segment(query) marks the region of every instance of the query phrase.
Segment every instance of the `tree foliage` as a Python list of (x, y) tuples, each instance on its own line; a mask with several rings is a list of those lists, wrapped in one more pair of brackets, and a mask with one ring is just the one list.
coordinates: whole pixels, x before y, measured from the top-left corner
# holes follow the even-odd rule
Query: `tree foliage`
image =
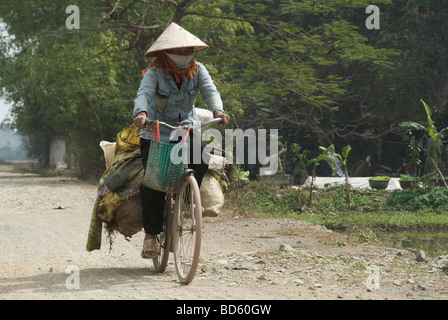
[[(69, 137), (80, 164), (81, 174), (97, 173), (102, 171), (98, 144), (100, 140), (114, 140), (117, 132), (130, 123), (134, 97), (141, 78), (140, 71), (149, 63), (143, 55), (148, 47), (172, 21), (180, 24), (210, 45), (210, 49), (197, 54), (196, 58), (206, 65), (222, 94), (226, 109), (233, 117), (232, 126), (277, 128), (285, 139), (311, 150), (319, 145), (352, 146), (355, 152), (358, 140), (375, 139), (401, 133), (398, 123), (405, 121), (424, 121), (418, 101), (422, 99), (437, 107), (432, 112), (438, 124), (444, 125), (448, 77), (446, 62), (448, 57), (447, 31), (448, 3), (435, 0), (379, 0), (375, 3), (381, 10), (381, 29), (372, 31), (365, 27), (367, 0), (259, 0), (61, 0), (4, 0), (0, 5), (0, 18), (10, 36), (0, 40), (0, 85), (3, 96), (13, 103), (13, 120), (10, 125), (29, 137), (34, 148), (32, 152), (46, 158), (51, 137), (58, 134)], [(80, 7), (80, 29), (68, 30), (64, 24), (68, 16), (64, 10), (69, 4)], [(204, 107), (204, 102), (199, 99), (197, 106)]]
[[(111, 30), (87, 31), (68, 30), (65, 26), (65, 6), (57, 2), (49, 1), (48, 6), (25, 6), (16, 8), (8, 14), (2, 14), (2, 19), (8, 25), (15, 53), (3, 49), (2, 66), (0, 71), (1, 85), (6, 92), (6, 97), (13, 103), (12, 112), (15, 118), (11, 126), (29, 137), (32, 148), (31, 153), (43, 157), (45, 164), (48, 164), (48, 149), (52, 137), (59, 135), (69, 138), (71, 147), (78, 157), (81, 176), (90, 173), (95, 166), (101, 168), (99, 140), (114, 140), (115, 135), (125, 124), (129, 124), (133, 97), (132, 93), (139, 78), (137, 65), (133, 58), (121, 48), (126, 44)], [(95, 19), (97, 15), (92, 13), (89, 19)], [(32, 30), (31, 26), (35, 24), (39, 27)], [(35, 8), (36, 12), (30, 12), (29, 8)]]

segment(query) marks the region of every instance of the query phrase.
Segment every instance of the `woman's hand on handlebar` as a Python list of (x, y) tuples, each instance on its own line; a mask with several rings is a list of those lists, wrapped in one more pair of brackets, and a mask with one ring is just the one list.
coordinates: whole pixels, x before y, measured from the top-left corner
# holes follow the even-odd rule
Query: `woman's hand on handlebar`
[[(141, 129), (145, 129), (151, 121), (148, 120), (146, 112), (142, 111), (133, 119), (133, 124), (136, 126)], [(214, 112), (214, 116), (215, 118), (219, 118), (223, 119), (219, 126), (224, 126), (228, 124), (230, 120), (230, 116), (226, 114), (223, 112), (217, 110), (217, 111)], [(165, 125), (166, 126), (168, 124), (161, 123), (161, 125)], [(176, 129), (177, 128), (172, 128), (172, 130)], [(167, 127), (171, 128), (171, 125)]]
[(222, 120), (221, 126), (225, 126), (229, 123), (230, 117), (229, 115), (225, 114), (225, 113), (218, 110), (217, 109), (214, 113), (214, 118), (221, 118)]
[(144, 129), (146, 126), (147, 115), (146, 112), (142, 111), (144, 112), (140, 112), (133, 120), (134, 125), (139, 128), (142, 129)]

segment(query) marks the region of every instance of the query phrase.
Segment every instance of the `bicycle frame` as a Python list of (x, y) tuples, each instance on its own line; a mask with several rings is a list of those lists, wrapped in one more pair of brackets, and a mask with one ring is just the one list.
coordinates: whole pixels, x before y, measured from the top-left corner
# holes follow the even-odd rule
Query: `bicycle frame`
[[(191, 282), (195, 274), (199, 259), (201, 240), (202, 208), (199, 188), (195, 179), (193, 170), (188, 169), (188, 164), (185, 164), (184, 169), (182, 186), (179, 193), (167, 193), (164, 214), (164, 232), (156, 236), (159, 255), (153, 261), (156, 271), (160, 272), (164, 272), (168, 263), (169, 253), (173, 252), (174, 256), (176, 271), (178, 278), (182, 283), (187, 284)], [(157, 124), (172, 130), (185, 129), (193, 130), (203, 128), (212, 124), (222, 122), (222, 118), (217, 118), (193, 127), (183, 126), (175, 127), (164, 122), (149, 120), (146, 121), (146, 126)], [(184, 236), (193, 238), (191, 241), (193, 248), (188, 248), (183, 252), (184, 245), (180, 244)]]
[(415, 175), (414, 167), (410, 166), (406, 163), (405, 159), (401, 158), (401, 165), (395, 170), (385, 165), (379, 163), (374, 160), (376, 159), (371, 159), (374, 157), (367, 157), (366, 161), (368, 162), (370, 167), (374, 167), (378, 170), (374, 170), (374, 175), (379, 176), (386, 176), (397, 177), (401, 174), (411, 175)]

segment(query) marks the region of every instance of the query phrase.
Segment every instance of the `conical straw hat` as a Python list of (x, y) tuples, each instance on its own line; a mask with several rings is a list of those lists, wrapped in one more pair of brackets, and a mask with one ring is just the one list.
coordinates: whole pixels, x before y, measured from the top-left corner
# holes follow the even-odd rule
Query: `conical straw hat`
[(176, 24), (177, 23), (172, 22), (164, 32), (162, 33), (145, 54), (145, 56), (150, 57), (155, 57), (161, 51), (171, 49), (187, 47), (193, 47), (194, 52), (203, 50), (210, 47), (198, 38), (183, 28)]

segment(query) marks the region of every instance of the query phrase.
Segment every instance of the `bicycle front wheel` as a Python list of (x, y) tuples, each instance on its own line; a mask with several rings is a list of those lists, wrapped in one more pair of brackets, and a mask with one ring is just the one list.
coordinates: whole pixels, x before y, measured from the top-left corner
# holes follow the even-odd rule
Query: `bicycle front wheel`
[(187, 284), (193, 280), (198, 264), (200, 252), (202, 229), (202, 210), (199, 186), (194, 176), (188, 175), (185, 180), (177, 197), (175, 214), (173, 221), (173, 246), (175, 265), (178, 278), (182, 283)]

